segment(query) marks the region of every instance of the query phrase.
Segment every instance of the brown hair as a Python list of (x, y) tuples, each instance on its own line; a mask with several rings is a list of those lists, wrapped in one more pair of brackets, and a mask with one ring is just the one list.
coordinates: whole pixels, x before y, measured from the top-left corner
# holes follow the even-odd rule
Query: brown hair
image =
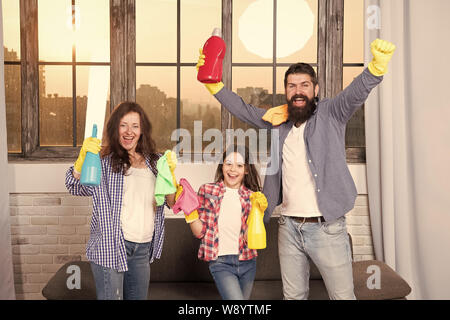
[(243, 179), (243, 183), (245, 187), (255, 192), (261, 191), (261, 187), (260, 178), (255, 166), (250, 156), (249, 150), (246, 146), (236, 145), (234, 144), (229, 146), (223, 154), (222, 159), (217, 168), (215, 175), (215, 183), (222, 181), (224, 179), (223, 170), (223, 164), (228, 155), (234, 152), (238, 153), (244, 158), (245, 164), (246, 173)]
[(318, 80), (315, 71), (311, 65), (304, 63), (298, 63), (291, 65), (285, 73), (284, 83), (285, 89), (287, 84), (287, 79), (290, 74), (305, 74), (309, 75), (314, 86), (315, 88), (318, 83)]
[(130, 102), (126, 101), (118, 104), (114, 109), (108, 120), (106, 128), (105, 142), (106, 146), (102, 150), (101, 154), (103, 158), (111, 154), (111, 164), (113, 172), (125, 174), (131, 166), (128, 152), (120, 145), (119, 128), (121, 119), (130, 112), (134, 112), (139, 114), (140, 120), (141, 134), (136, 147), (136, 151), (145, 157), (149, 157), (152, 166), (156, 166), (157, 157), (155, 143), (152, 137), (152, 125), (145, 112), (140, 105), (134, 102)]

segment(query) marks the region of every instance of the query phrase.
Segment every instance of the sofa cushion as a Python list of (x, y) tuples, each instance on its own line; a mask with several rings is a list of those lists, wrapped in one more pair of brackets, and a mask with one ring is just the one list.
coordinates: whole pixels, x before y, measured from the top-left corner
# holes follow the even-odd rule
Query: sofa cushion
[(42, 295), (49, 300), (96, 300), (96, 291), (95, 284), (91, 268), (89, 262), (83, 261), (71, 261), (62, 266), (48, 282), (42, 291)]
[(188, 224), (186, 223), (184, 218), (170, 218), (165, 220), (165, 236), (161, 258), (155, 260), (151, 265), (150, 282), (214, 282), (210, 274), (207, 263), (198, 259), (197, 254), (200, 243), (200, 240), (194, 237)]
[[(401, 299), (410, 294), (411, 288), (405, 280), (399, 276), (396, 272), (383, 262), (375, 260), (370, 260), (366, 261), (353, 262), (354, 291), (357, 299), (360, 300), (373, 300), (396, 299)], [(377, 283), (375, 278), (379, 275), (379, 282)]]

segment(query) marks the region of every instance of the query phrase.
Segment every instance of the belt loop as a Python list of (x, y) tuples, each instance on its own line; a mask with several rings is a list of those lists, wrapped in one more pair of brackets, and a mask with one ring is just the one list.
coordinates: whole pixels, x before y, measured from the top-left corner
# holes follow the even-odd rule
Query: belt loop
[(322, 225), (322, 221), (321, 217), (316, 218), (318, 219), (319, 226), (321, 227)]

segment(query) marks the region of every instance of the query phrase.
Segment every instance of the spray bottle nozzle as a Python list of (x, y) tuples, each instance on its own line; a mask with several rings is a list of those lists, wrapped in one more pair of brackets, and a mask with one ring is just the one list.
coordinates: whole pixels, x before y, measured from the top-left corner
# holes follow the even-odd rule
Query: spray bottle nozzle
[(221, 29), (219, 28), (214, 28), (213, 33), (212, 31), (212, 36), (222, 37)]
[(93, 124), (92, 135), (92, 137), (96, 138), (97, 136), (97, 125), (95, 124)]

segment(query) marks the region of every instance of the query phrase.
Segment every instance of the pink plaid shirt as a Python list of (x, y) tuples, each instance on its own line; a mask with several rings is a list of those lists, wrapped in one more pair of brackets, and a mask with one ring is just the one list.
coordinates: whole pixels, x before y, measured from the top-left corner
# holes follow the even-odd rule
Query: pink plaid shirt
[[(224, 196), (226, 189), (223, 182), (205, 184), (200, 187), (198, 193), (198, 198), (200, 205), (198, 210), (199, 218), (203, 225), (202, 232), (198, 238), (202, 240), (198, 252), (198, 258), (202, 260), (208, 261), (217, 259), (219, 238), (218, 229), (218, 221), (221, 202)], [(243, 185), (238, 190), (242, 207), (241, 228), (239, 238), (239, 260), (249, 260), (257, 256), (257, 251), (253, 249), (249, 249), (245, 237), (245, 233), (248, 227), (247, 220), (251, 207), (250, 196), (253, 192)]]

